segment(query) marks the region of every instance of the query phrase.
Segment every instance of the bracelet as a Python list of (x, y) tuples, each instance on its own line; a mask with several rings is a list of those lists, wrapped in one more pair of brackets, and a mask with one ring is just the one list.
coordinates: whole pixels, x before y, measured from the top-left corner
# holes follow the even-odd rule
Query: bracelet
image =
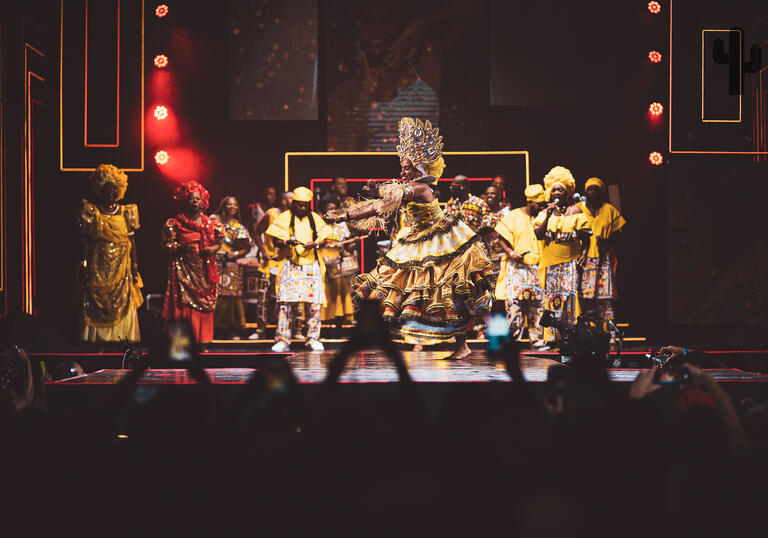
[(684, 356), (688, 354), (688, 350), (687, 348), (683, 348), (683, 352), (682, 355)]

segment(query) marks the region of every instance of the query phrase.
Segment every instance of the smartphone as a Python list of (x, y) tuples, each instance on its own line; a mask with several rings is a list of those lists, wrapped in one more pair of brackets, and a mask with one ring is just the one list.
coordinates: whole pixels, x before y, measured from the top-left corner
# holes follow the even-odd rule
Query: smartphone
[(195, 342), (191, 327), (188, 322), (181, 320), (175, 320), (168, 323), (167, 334), (169, 342), (168, 347), (168, 358), (172, 361), (188, 361), (192, 359), (195, 354), (194, 346)]
[(490, 356), (498, 357), (502, 355), (504, 347), (511, 339), (511, 326), (504, 313), (490, 313), (485, 319), (486, 324), (487, 350)]

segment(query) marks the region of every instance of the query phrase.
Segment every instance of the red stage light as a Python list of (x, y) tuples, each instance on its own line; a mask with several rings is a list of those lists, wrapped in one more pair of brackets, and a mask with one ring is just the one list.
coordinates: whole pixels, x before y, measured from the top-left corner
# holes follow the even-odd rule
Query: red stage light
[(158, 151), (155, 155), (155, 162), (159, 165), (164, 165), (168, 163), (169, 159), (169, 155), (166, 151), (162, 150)]
[(657, 166), (662, 164), (663, 162), (663, 157), (661, 153), (657, 152), (653, 152), (649, 154), (649, 161), (650, 161), (652, 165), (656, 165)]
[(660, 13), (661, 10), (661, 6), (659, 2), (655, 1), (652, 1), (648, 3), (648, 9), (652, 14), (656, 14)]
[(657, 102), (654, 102), (650, 104), (649, 108), (649, 112), (653, 117), (657, 117), (661, 115), (663, 113), (664, 109), (662, 104)]
[(160, 18), (164, 17), (168, 14), (169, 10), (168, 6), (164, 4), (160, 4), (162, 5), (158, 5), (155, 11), (155, 15)]
[(660, 63), (662, 60), (662, 55), (660, 52), (653, 50), (655, 51), (650, 51), (648, 55), (649, 60), (654, 63)]
[(168, 64), (168, 58), (166, 55), (160, 54), (161, 55), (156, 55), (154, 59), (154, 64), (156, 67), (161, 69), (166, 67)]
[(168, 116), (168, 109), (164, 106), (160, 105), (155, 107), (154, 112), (154, 117), (158, 120), (163, 120), (167, 118)]

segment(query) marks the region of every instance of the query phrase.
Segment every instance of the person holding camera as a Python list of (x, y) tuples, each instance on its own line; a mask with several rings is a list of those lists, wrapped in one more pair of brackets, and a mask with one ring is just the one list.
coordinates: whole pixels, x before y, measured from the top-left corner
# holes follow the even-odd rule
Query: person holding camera
[[(539, 271), (544, 298), (544, 308), (558, 313), (561, 320), (572, 325), (581, 312), (578, 294), (579, 274), (587, 259), (591, 230), (587, 217), (579, 206), (574, 204), (575, 180), (570, 170), (561, 166), (556, 166), (550, 170), (543, 180), (546, 189), (545, 198), (549, 203), (534, 221), (536, 237), (544, 242), (539, 267)], [(545, 328), (543, 338), (547, 341), (555, 341), (556, 335), (552, 328)]]

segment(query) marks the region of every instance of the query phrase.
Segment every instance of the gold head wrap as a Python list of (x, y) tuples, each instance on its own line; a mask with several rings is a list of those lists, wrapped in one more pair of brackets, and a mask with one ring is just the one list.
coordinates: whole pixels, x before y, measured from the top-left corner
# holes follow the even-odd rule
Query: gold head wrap
[(414, 166), (425, 174), (436, 177), (434, 184), (440, 178), (445, 167), (445, 163), (442, 156), (443, 140), (438, 128), (433, 128), (430, 121), (422, 122), (419, 118), (403, 117), (399, 123), (399, 143), (397, 150), (401, 163), (407, 157)]
[(297, 188), (293, 190), (293, 201), (302, 202), (311, 202), (313, 198), (313, 194), (311, 190), (307, 188), (302, 186)]
[(545, 202), (545, 194), (544, 187), (540, 184), (533, 184), (526, 187), (524, 193), (526, 197), (527, 201), (540, 202)]
[(102, 187), (107, 183), (112, 183), (118, 188), (117, 201), (121, 200), (124, 196), (127, 189), (128, 180), (126, 174), (114, 165), (105, 164), (101, 164), (90, 174), (89, 179), (91, 187), (100, 197)]
[(606, 191), (606, 186), (603, 181), (596, 177), (592, 177), (587, 180), (585, 184), (585, 192), (589, 187), (593, 186), (597, 186), (604, 194)]
[(568, 196), (572, 196), (574, 194), (576, 185), (575, 180), (570, 170), (561, 166), (554, 166), (543, 179), (543, 182), (546, 189), (546, 200), (551, 201), (551, 190), (556, 185), (562, 186), (567, 192)]

